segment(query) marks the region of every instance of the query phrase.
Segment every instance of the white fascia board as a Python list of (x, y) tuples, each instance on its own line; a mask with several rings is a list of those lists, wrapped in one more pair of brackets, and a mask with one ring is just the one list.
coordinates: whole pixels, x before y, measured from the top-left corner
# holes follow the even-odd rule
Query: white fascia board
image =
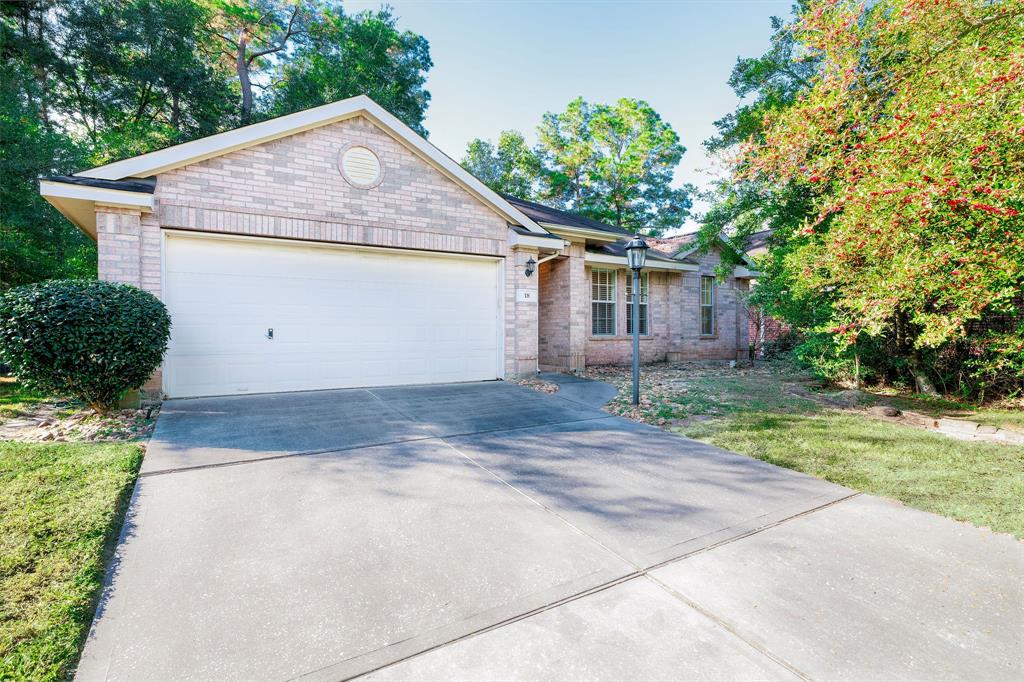
[(131, 177), (147, 177), (217, 156), (357, 116), (364, 115), (473, 194), (505, 219), (538, 233), (545, 232), (539, 225), (466, 171), (453, 160), (367, 96), (361, 95), (196, 140), (80, 172), (77, 176), (113, 180), (119, 180)]
[(40, 184), (40, 194), (48, 199), (53, 198), (90, 201), (101, 204), (119, 207), (136, 208), (152, 212), (153, 204), (153, 195), (149, 193), (95, 187), (42, 180)]
[[(625, 257), (608, 254), (602, 254), (587, 252), (585, 254), (585, 262), (624, 268), (628, 268), (628, 263)], [(685, 263), (670, 263), (662, 261), (648, 261), (644, 268), (646, 270), (687, 271), (695, 271), (699, 270), (698, 266)]]
[(618, 235), (598, 230), (567, 226), (554, 223), (541, 222), (540, 225), (551, 232), (561, 236), (581, 238), (593, 241), (600, 241), (612, 243), (629, 237), (629, 235)]
[(510, 247), (521, 246), (538, 248), (544, 250), (560, 250), (566, 248), (567, 242), (560, 238), (554, 238), (537, 235), (523, 235), (509, 228), (508, 233), (508, 243)]

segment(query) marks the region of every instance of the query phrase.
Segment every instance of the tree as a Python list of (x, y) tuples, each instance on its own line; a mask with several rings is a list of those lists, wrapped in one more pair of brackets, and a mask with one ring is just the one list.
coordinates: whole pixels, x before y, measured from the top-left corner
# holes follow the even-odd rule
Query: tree
[(495, 191), (528, 200), (533, 200), (537, 198), (542, 169), (541, 161), (537, 153), (530, 149), (521, 133), (511, 130), (500, 132), (497, 144), (476, 138), (468, 144), (466, 155), (462, 162), (463, 167)]
[(81, 150), (72, 140), (53, 125), (48, 96), (52, 88), (51, 69), (56, 59), (48, 44), (51, 28), (45, 20), (52, 3), (38, 2), (2, 6), (0, 17), (0, 66), (5, 76), (0, 81), (0, 188), (0, 289), (55, 276), (88, 276), (95, 273), (95, 251), (89, 239), (72, 226), (38, 195), (37, 178), (41, 175), (73, 171), (81, 162)]
[(654, 235), (682, 224), (691, 209), (693, 188), (689, 186), (672, 187), (674, 171), (685, 151), (676, 133), (649, 104), (641, 100), (622, 98), (613, 105), (591, 104), (578, 97), (560, 114), (546, 113), (538, 130), (539, 140), (538, 149), (544, 163), (542, 196), (556, 204), (592, 218)]
[(694, 189), (691, 185), (673, 186), (674, 171), (685, 151), (676, 133), (645, 101), (623, 98), (613, 105), (592, 104), (578, 97), (561, 113), (546, 112), (538, 129), (538, 145), (530, 151), (521, 133), (504, 131), (496, 144), (477, 139), (470, 142), (463, 164), (493, 189), (524, 198), (537, 199), (597, 220), (656, 235), (681, 224), (689, 214)]
[(883, 0), (867, 7), (846, 1), (809, 3), (792, 28), (794, 41), (820, 65), (791, 105), (766, 113), (762, 134), (752, 136), (739, 154), (736, 179), (776, 192), (801, 193), (808, 216), (792, 226), (765, 284), (783, 298), (823, 304), (808, 331), (828, 339), (835, 351), (859, 357), (862, 348), (878, 349), (877, 367), (903, 371), (922, 382), (981, 396), (988, 390), (1017, 388), (1024, 371), (1024, 230), (1024, 145), (1020, 144), (1024, 121), (1024, 4), (1020, 1), (949, 0), (928, 4), (917, 0)]
[(213, 11), (213, 29), (223, 45), (222, 55), (228, 60), (236, 75), (240, 92), (239, 119), (242, 125), (248, 124), (253, 118), (255, 103), (253, 92), (255, 77), (262, 75), (272, 67), (274, 56), (284, 56), (293, 43), (308, 36), (309, 26), (316, 18), (320, 8), (310, 0), (206, 0)]
[(375, 12), (365, 11), (348, 17), (341, 9), (327, 7), (308, 28), (307, 37), (281, 66), (272, 96), (271, 115), (289, 113), (360, 94), (369, 96), (420, 134), (427, 135), (422, 124), (431, 95), (425, 89), (426, 73), (432, 66), (428, 41), (421, 36), (409, 31), (399, 31), (391, 10), (386, 7)]
[(190, 0), (71, 0), (65, 7), (54, 41), (63, 61), (54, 69), (57, 81), (55, 105), (84, 130), (90, 147), (90, 163), (102, 163), (219, 131), (230, 118), (233, 97), (227, 75), (216, 67), (216, 48), (206, 28), (212, 18), (210, 11)]
[[(735, 111), (714, 122), (718, 133), (704, 143), (705, 149), (731, 162), (741, 144), (763, 140), (766, 116), (790, 107), (810, 84), (820, 66), (820, 57), (807, 52), (794, 36), (793, 23), (771, 16), (772, 33), (769, 50), (760, 57), (738, 59), (727, 82), (741, 101)], [(729, 232), (739, 244), (754, 232), (771, 228), (776, 243), (784, 242), (792, 227), (800, 225), (811, 210), (808, 193), (802, 187), (783, 183), (764, 183), (755, 178), (746, 178), (737, 173), (717, 181), (707, 196), (711, 207), (701, 218), (702, 228), (698, 237), (703, 248), (709, 248), (722, 232)], [(793, 9), (797, 14), (806, 3), (802, 2)], [(734, 258), (727, 258), (728, 265), (739, 264)], [(742, 159), (737, 162), (737, 170), (743, 163)]]

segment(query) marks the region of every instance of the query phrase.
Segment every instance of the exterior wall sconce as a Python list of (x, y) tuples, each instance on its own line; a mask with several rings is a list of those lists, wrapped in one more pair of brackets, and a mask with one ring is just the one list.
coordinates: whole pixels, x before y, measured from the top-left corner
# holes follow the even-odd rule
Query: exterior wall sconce
[(531, 277), (534, 272), (536, 271), (537, 261), (531, 256), (525, 264), (525, 273), (526, 277)]

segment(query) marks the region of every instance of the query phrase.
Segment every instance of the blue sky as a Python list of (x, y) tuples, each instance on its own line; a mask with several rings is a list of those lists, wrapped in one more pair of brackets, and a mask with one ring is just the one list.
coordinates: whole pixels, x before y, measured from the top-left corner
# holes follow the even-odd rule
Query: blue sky
[[(705, 185), (714, 164), (704, 153), (701, 142), (714, 133), (713, 121), (733, 110), (738, 101), (726, 82), (737, 56), (757, 56), (766, 50), (770, 33), (769, 16), (789, 16), (790, 0), (745, 0), (642, 2), (505, 1), (391, 0), (401, 28), (417, 32), (429, 39), (434, 65), (426, 85), (433, 96), (425, 123), (433, 143), (456, 160), (462, 159), (467, 142), (476, 137), (494, 139), (502, 129), (518, 129), (532, 142), (535, 128), (546, 111), (560, 111), (578, 94), (593, 102), (609, 102), (624, 96), (647, 100), (675, 129), (688, 149), (677, 172), (677, 181)], [(379, 2), (346, 1), (347, 12), (378, 8)]]

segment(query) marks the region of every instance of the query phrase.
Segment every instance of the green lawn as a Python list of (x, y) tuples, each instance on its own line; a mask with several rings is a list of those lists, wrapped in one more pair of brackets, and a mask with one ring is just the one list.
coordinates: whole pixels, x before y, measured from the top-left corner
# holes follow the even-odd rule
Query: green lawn
[(673, 429), (683, 434), (727, 449), (819, 477), (861, 491), (900, 500), (908, 505), (1024, 538), (1024, 448), (999, 444), (954, 440), (938, 434), (872, 419), (855, 413), (827, 411), (805, 414), (753, 411)]
[(978, 410), (967, 414), (964, 418), (983, 424), (994, 426), (1001, 428), (1006, 428), (1024, 431), (1024, 409), (1013, 410), (993, 409), (987, 409), (983, 410)]
[(897, 499), (908, 505), (1024, 538), (1024, 447), (978, 441), (962, 441), (918, 428), (872, 418), (861, 409), (871, 405), (888, 405), (935, 416), (954, 416), (1003, 427), (1024, 427), (1024, 410), (984, 408), (928, 396), (871, 393), (825, 386), (790, 364), (780, 362), (739, 369), (697, 363), (663, 364), (644, 367), (641, 377), (642, 405), (638, 410), (630, 405), (629, 368), (587, 368), (588, 376), (614, 383), (621, 391), (606, 409), (787, 468), (798, 470), (861, 491)]
[(142, 447), (136, 443), (34, 443), (0, 442), (0, 679), (57, 680), (67, 678), (77, 662), (79, 648), (89, 626), (107, 560), (110, 556), (142, 457)]

